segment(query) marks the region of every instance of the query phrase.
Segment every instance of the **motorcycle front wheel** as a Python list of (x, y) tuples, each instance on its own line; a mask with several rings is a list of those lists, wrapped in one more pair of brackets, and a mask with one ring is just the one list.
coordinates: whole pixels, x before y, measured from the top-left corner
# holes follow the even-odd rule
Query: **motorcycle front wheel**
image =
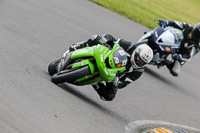
[(55, 74), (51, 77), (52, 82), (56, 84), (67, 82), (69, 82), (70, 83), (75, 81), (75, 80), (91, 74), (89, 66), (87, 65), (88, 66), (84, 66), (80, 68), (74, 68), (69, 70), (65, 70)]
[(48, 67), (48, 71), (51, 76), (56, 73), (57, 73), (57, 66), (61, 60), (62, 59), (57, 59), (59, 60), (56, 60), (50, 63)]

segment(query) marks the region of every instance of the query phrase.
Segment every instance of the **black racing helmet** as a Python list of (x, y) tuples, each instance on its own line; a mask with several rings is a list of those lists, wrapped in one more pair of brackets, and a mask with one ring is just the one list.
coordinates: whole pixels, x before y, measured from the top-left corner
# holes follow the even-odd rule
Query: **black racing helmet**
[(195, 25), (192, 31), (192, 35), (194, 38), (195, 39), (200, 39), (200, 23), (199, 23)]

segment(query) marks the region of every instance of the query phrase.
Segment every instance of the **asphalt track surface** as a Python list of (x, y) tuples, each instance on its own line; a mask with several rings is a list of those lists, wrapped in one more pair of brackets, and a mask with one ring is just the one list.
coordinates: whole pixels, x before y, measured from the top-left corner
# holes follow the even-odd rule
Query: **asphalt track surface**
[(199, 54), (184, 66), (179, 78), (171, 76), (166, 68), (157, 69), (156, 67), (149, 66), (141, 78), (122, 90), (119, 90), (116, 97), (113, 101), (109, 102), (102, 101), (91, 86), (78, 87), (73, 85), (65, 84), (58, 86), (52, 83), (47, 71), (48, 64), (52, 61), (61, 57), (62, 53), (66, 51), (70, 44), (84, 40), (95, 34), (111, 33), (117, 38), (122, 38), (134, 42), (142, 35), (144, 31), (149, 31), (149, 29), (86, 0), (0, 0), (0, 99), (0, 132), (3, 133), (89, 133), (120, 133), (124, 132), (124, 128), (129, 122), (139, 120), (158, 120), (181, 124), (197, 128), (200, 128), (200, 70), (199, 72), (200, 59)]

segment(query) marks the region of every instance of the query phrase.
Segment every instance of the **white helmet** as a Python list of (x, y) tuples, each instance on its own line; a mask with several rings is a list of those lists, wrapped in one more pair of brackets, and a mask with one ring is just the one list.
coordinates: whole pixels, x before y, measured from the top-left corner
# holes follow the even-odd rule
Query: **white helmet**
[(153, 52), (151, 48), (146, 44), (142, 44), (138, 46), (137, 46), (133, 52), (131, 56), (131, 61), (132, 67), (136, 69), (141, 68), (143, 67), (151, 61), (153, 57)]

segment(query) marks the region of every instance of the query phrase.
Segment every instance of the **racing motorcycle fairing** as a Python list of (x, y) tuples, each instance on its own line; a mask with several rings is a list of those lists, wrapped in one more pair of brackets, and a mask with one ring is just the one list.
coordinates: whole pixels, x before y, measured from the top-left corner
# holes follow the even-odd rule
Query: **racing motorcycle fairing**
[[(89, 66), (91, 73), (91, 74), (84, 77), (76, 80), (79, 84), (80, 85), (85, 85), (92, 84), (103, 81), (110, 82), (114, 79), (117, 73), (117, 72), (126, 70), (127, 59), (127, 55), (125, 51), (117, 44), (114, 45), (112, 50), (110, 50), (106, 47), (102, 45), (98, 44), (98, 45), (92, 47), (88, 47), (77, 50), (72, 53), (71, 58), (71, 59), (75, 59), (83, 57), (89, 57), (89, 58), (73, 64), (72, 68), (74, 68), (87, 65)], [(98, 71), (100, 75), (97, 77), (94, 76), (96, 72), (95, 68), (95, 64), (90, 61), (90, 59), (92, 56), (95, 60), (97, 67)]]
[(158, 50), (164, 54), (168, 54), (173, 52), (175, 50), (177, 52), (179, 50), (181, 43), (182, 38), (183, 40), (183, 33), (179, 30), (172, 27), (163, 28), (159, 27), (155, 28), (155, 29), (152, 34), (152, 38), (154, 45)]

